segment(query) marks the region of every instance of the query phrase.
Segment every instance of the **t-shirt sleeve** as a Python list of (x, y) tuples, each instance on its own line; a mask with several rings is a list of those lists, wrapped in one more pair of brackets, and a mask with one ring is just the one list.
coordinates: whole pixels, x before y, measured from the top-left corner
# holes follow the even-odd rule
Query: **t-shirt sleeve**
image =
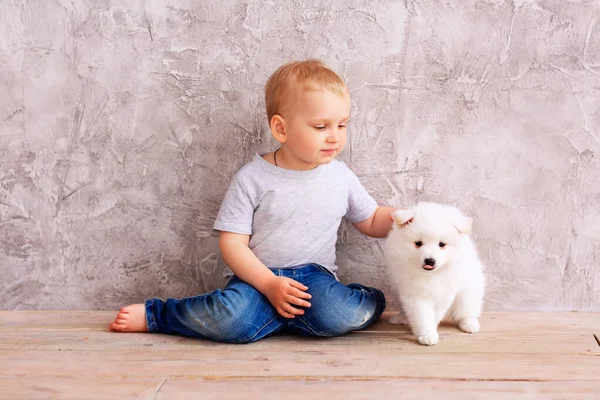
[(355, 223), (363, 221), (370, 217), (376, 210), (378, 206), (377, 202), (373, 198), (366, 190), (360, 182), (358, 178), (350, 169), (346, 167), (346, 173), (348, 174), (349, 184), (348, 205), (348, 209), (345, 218), (349, 220), (351, 223)]
[(241, 177), (237, 173), (232, 181), (225, 195), (213, 227), (216, 230), (251, 235), (253, 222), (254, 208), (251, 196), (246, 189), (243, 184)]

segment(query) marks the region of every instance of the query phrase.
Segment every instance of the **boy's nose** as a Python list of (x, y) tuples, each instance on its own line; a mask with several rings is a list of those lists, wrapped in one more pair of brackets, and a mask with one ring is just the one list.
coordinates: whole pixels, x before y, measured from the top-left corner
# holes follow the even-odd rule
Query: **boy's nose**
[(340, 131), (339, 133), (338, 129), (333, 129), (330, 133), (328, 137), (329, 141), (332, 142), (338, 142), (340, 139)]

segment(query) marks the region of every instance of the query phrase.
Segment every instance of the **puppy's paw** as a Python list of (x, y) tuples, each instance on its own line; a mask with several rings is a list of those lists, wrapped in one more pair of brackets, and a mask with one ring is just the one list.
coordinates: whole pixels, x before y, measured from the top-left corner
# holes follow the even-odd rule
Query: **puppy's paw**
[(436, 345), (439, 341), (439, 336), (437, 332), (436, 332), (425, 335), (419, 336), (418, 338), (418, 342), (422, 345), (431, 346)]
[(480, 326), (479, 322), (477, 318), (465, 318), (459, 322), (459, 328), (463, 331), (469, 333), (475, 333), (479, 331), (480, 330)]
[(405, 315), (401, 313), (391, 317), (388, 322), (391, 324), (400, 325), (407, 325), (407, 320)]

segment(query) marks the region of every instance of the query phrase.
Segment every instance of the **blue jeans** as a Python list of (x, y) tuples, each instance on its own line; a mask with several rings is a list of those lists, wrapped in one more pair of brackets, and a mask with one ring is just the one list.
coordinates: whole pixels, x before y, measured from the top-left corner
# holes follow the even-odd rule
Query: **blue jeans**
[(277, 275), (294, 279), (308, 287), (308, 291), (312, 296), (310, 308), (304, 308), (305, 314), (289, 319), (279, 315), (268, 299), (252, 286), (233, 276), (224, 289), (193, 297), (163, 301), (159, 299), (148, 299), (145, 304), (147, 325), (149, 332), (181, 335), (229, 343), (250, 343), (274, 334), (282, 332), (310, 336), (330, 337), (365, 328), (376, 321), (385, 309), (385, 298), (382, 291), (357, 284), (343, 285), (323, 266), (316, 264), (309, 264), (292, 269), (277, 269), (271, 270)]

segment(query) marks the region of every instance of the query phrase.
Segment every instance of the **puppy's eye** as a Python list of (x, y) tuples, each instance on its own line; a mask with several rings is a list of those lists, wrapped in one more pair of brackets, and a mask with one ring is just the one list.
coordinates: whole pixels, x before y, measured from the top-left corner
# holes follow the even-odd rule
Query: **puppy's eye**
[(439, 242), (439, 246), (440, 248), (444, 248), (446, 245), (447, 244), (443, 242)]
[(419, 248), (423, 245), (422, 241), (415, 241), (414, 243), (417, 248)]

